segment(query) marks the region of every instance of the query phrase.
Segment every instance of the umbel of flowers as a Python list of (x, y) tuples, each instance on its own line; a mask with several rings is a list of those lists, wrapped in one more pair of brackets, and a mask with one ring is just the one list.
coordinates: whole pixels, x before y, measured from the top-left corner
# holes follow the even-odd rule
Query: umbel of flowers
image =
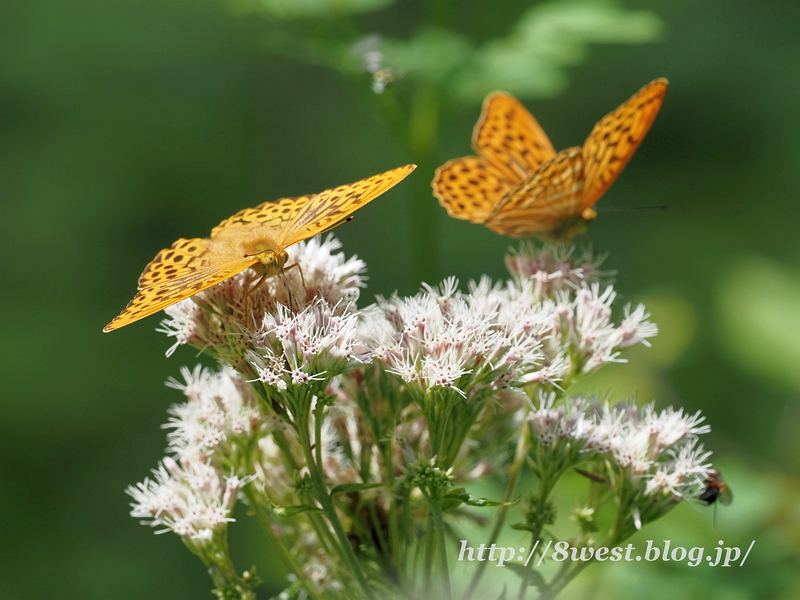
[[(227, 534), (236, 502), (242, 502), (279, 553), (288, 576), (281, 598), (362, 598), (497, 597), (501, 592), (482, 579), (486, 563), (479, 561), (467, 580), (451, 583), (456, 527), (466, 519), (487, 525), (483, 538), (472, 544), (493, 544), (507, 524), (530, 535), (530, 548), (545, 536), (557, 516), (551, 498), (563, 474), (576, 470), (586, 476), (587, 494), (576, 511), (573, 546), (617, 545), (682, 502), (698, 499), (712, 468), (698, 437), (709, 430), (700, 415), (568, 395), (570, 385), (608, 363), (622, 361), (625, 348), (648, 342), (657, 332), (643, 306), (622, 307), (620, 319), (614, 319), (615, 293), (608, 274), (598, 270), (598, 262), (560, 245), (524, 246), (506, 259), (512, 278), (502, 283), (483, 279), (462, 292), (453, 278), (410, 297), (393, 296), (359, 310), (357, 305), (365, 264), (355, 258), (345, 259), (335, 238), (303, 242), (289, 249), (291, 262), (301, 267), (264, 281), (247, 271), (169, 308), (161, 330), (176, 341), (167, 354), (187, 344), (219, 360), (219, 368), (182, 368), (182, 381), (167, 382), (185, 395), (185, 402), (170, 408), (168, 453), (151, 477), (127, 490), (134, 499), (132, 514), (161, 531), (174, 531), (207, 566), (218, 598), (255, 598), (260, 581), (253, 568), (239, 572), (230, 559)], [(548, 581), (530, 563), (530, 568), (512, 570), (522, 593), (534, 586), (542, 597), (552, 598), (589, 563), (568, 563)], [(506, 483), (503, 498), (479, 498), (469, 492), (472, 480), (494, 476)], [(539, 483), (536, 492), (519, 501), (515, 489), (525, 471)], [(599, 503), (613, 501), (616, 515), (608, 524), (595, 517)], [(520, 501), (522, 522), (506, 524), (510, 506)]]

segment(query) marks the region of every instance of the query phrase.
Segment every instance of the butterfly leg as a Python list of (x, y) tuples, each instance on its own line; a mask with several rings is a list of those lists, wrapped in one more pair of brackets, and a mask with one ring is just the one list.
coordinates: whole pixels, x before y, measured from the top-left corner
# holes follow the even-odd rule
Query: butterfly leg
[[(286, 287), (287, 292), (289, 296), (290, 302), (293, 305), (293, 301), (292, 293), (290, 288), (289, 283), (285, 275), (290, 270), (296, 268), (299, 272), (304, 292), (304, 299), (308, 297), (308, 291), (303, 274), (302, 269), (299, 264), (295, 262), (286, 268), (281, 271), (283, 275), (284, 279), (284, 283)], [(293, 311), (294, 309), (292, 305), (292, 307)]]

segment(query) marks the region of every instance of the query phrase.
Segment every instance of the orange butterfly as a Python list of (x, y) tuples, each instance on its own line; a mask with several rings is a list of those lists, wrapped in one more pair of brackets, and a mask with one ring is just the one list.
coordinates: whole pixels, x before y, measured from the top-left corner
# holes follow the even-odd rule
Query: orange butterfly
[(434, 194), (452, 217), (486, 225), (495, 232), (515, 237), (537, 236), (548, 241), (570, 240), (572, 236), (583, 231), (596, 214), (592, 207), (607, 190), (627, 164), (648, 131), (660, 108), (667, 88), (667, 79), (659, 78), (646, 85), (627, 101), (597, 123), (583, 145), (569, 148), (557, 153), (539, 124), (520, 102), (507, 93), (497, 92), (488, 95), (484, 101), (481, 116), (473, 132), (472, 146), (478, 155), (451, 160), (437, 169), (432, 185)]
[(287, 247), (331, 229), (346, 220), (349, 215), (398, 183), (415, 169), (417, 165), (406, 165), (351, 184), (342, 186), (315, 194), (264, 203), (254, 208), (244, 209), (223, 221), (211, 231), (210, 238), (179, 239), (171, 247), (160, 251), (146, 267), (139, 279), (137, 294), (122, 312), (104, 328), (103, 332), (109, 332), (148, 316), (227, 279), (250, 267), (257, 268), (264, 277), (270, 277), (282, 272), (288, 258)]

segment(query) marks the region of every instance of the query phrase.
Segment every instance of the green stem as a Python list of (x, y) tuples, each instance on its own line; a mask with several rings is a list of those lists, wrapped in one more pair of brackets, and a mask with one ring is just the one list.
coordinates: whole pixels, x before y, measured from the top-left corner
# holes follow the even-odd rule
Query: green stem
[(317, 497), (334, 531), (346, 559), (365, 595), (370, 600), (374, 600), (375, 597), (353, 550), (349, 540), (339, 518), (325, 483), (321, 457), (321, 429), (324, 416), (324, 404), (318, 400), (315, 409), (315, 449), (317, 457), (317, 463), (312, 454), (308, 438), (308, 430), (300, 432), (303, 449), (310, 469), (316, 481)]
[[(580, 561), (576, 563), (566, 562), (553, 578), (548, 586), (539, 595), (538, 600), (552, 600), (579, 574), (587, 567), (594, 562), (594, 558), (588, 561)], [(630, 534), (626, 535), (623, 525), (623, 521), (630, 513), (630, 501), (626, 492), (628, 487), (623, 484), (620, 490), (620, 504), (612, 526), (605, 538), (598, 547), (614, 547), (629, 538)]]
[(389, 507), (388, 512), (389, 540), (392, 564), (397, 574), (401, 588), (406, 589), (407, 585), (407, 574), (405, 570), (405, 555), (401, 549), (400, 529), (398, 524), (397, 505), (395, 493), (395, 489), (394, 467), (391, 461), (391, 446), (378, 443), (381, 454), (384, 470), (389, 491)]
[(435, 530), (433, 524), (433, 520), (432, 513), (429, 513), (426, 518), (427, 522), (427, 534), (425, 540), (425, 549), (423, 569), (424, 576), (423, 579), (424, 589), (429, 589), (431, 584), (432, 570), (436, 545), (435, 534)]
[(434, 498), (425, 494), (431, 509), (438, 552), (439, 563), (444, 599), (447, 600), (452, 600), (452, 591), (450, 579), (450, 574), (448, 566), (446, 541), (445, 536), (445, 529), (441, 505), (438, 497)]
[(320, 490), (319, 499), (328, 518), (344, 550), (347, 559), (366, 597), (370, 600), (374, 600), (375, 598), (364, 573), (351, 546), (344, 529), (339, 519), (332, 501), (325, 488), (323, 483)]
[[(540, 475), (539, 492), (536, 506), (538, 518), (531, 532), (532, 540), (532, 547), (536, 545), (537, 541), (541, 541), (542, 532), (545, 524), (542, 518), (551, 492), (555, 484), (563, 473), (563, 471), (556, 474), (545, 472)], [(526, 580), (522, 580), (518, 594), (518, 598), (522, 600), (525, 596), (528, 584)]]
[[(528, 428), (527, 421), (523, 419), (520, 429), (514, 460), (508, 471), (508, 478), (502, 502), (510, 502), (515, 490), (527, 452), (528, 442)], [(511, 505), (505, 505), (500, 508), (487, 545), (488, 547), (497, 542)], [(468, 588), (461, 600), (470, 600), (475, 592), (488, 562), (479, 562)]]
[(438, 258), (439, 254), (437, 225), (440, 208), (432, 195), (430, 182), (437, 166), (435, 151), (438, 135), (440, 104), (439, 98), (435, 88), (421, 84), (414, 96), (408, 121), (408, 134), (407, 143), (413, 160), (418, 166), (418, 176), (414, 178), (414, 195), (411, 206), (412, 254), (413, 280), (417, 283), (425, 281), (433, 283), (438, 277)]
[[(309, 521), (330, 561), (336, 559), (341, 563), (346, 563), (343, 550), (340, 547), (336, 539), (333, 538), (330, 531), (319, 514), (307, 513)], [(285, 465), (293, 471), (298, 471), (299, 467), (293, 455), (290, 447), (283, 432), (279, 430), (273, 431), (273, 437), (281, 452)], [(346, 586), (348, 582), (343, 582)]]
[(246, 486), (245, 493), (252, 506), (254, 507), (256, 516), (268, 539), (277, 550), (287, 569), (297, 577), (312, 600), (322, 600), (322, 598), (289, 551), (276, 534), (273, 528), (273, 524), (265, 513), (264, 508), (259, 502), (257, 497), (252, 491), (252, 486)]

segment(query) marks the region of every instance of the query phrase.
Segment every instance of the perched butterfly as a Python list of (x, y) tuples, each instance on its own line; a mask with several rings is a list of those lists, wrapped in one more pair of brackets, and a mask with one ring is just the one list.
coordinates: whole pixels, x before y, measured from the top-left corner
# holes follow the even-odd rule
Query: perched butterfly
[(720, 472), (716, 470), (711, 470), (705, 482), (706, 487), (698, 498), (700, 502), (707, 505), (711, 505), (718, 501), (722, 505), (726, 506), (730, 505), (733, 499), (733, 494), (726, 482), (722, 478)]
[(581, 232), (596, 215), (592, 207), (608, 189), (633, 155), (649, 129), (661, 106), (669, 82), (662, 78), (649, 83), (627, 101), (597, 123), (583, 145), (569, 148), (557, 153), (539, 124), (518, 100), (503, 92), (492, 93), (484, 100), (482, 113), (473, 133), (472, 146), (478, 155), (455, 159), (438, 168), (432, 183), (434, 194), (451, 216), (485, 225), (497, 233), (517, 237), (536, 236), (549, 241), (569, 240), (574, 235)]
[(222, 222), (211, 231), (210, 238), (179, 239), (172, 246), (161, 251), (145, 268), (138, 281), (138, 293), (122, 312), (104, 328), (103, 332), (109, 332), (155, 313), (233, 276), (250, 267), (258, 268), (263, 277), (270, 277), (282, 272), (288, 257), (286, 247), (329, 230), (345, 221), (349, 215), (398, 183), (415, 169), (417, 165), (406, 165), (351, 184), (342, 186), (315, 194), (264, 203), (256, 207), (242, 210)]

